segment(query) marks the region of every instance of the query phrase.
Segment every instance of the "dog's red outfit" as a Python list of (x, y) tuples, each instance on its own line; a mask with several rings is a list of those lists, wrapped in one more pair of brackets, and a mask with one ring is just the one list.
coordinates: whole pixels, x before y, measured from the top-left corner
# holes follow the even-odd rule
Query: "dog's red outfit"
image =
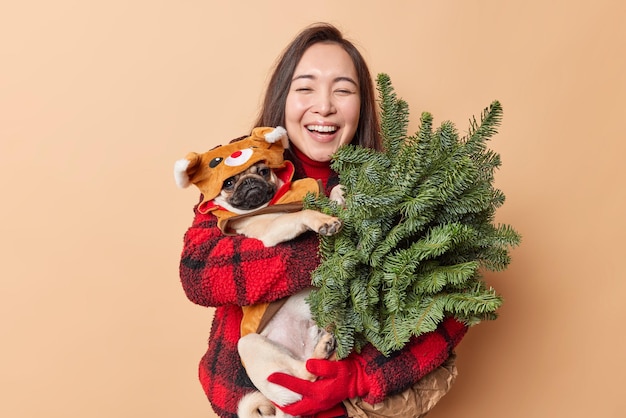
[[(216, 308), (206, 354), (202, 357), (199, 367), (199, 379), (216, 413), (221, 417), (235, 418), (239, 401), (243, 395), (255, 389), (246, 374), (237, 351), (242, 315), (242, 306), (274, 301), (291, 295), (311, 285), (310, 273), (319, 265), (317, 234), (307, 233), (291, 241), (266, 248), (261, 241), (240, 236), (225, 236), (218, 227), (215, 216), (198, 212), (196, 206), (193, 224), (185, 234), (180, 267), (180, 275), (183, 287), (189, 299), (199, 305)], [(465, 326), (453, 319), (447, 319), (436, 331), (412, 339), (405, 348), (389, 357), (384, 356), (368, 344), (360, 354), (353, 353), (348, 359), (350, 370), (327, 370), (323, 365), (320, 370), (328, 376), (341, 377), (334, 383), (331, 377), (303, 385), (296, 382), (279, 380), (304, 395), (302, 401), (295, 403), (288, 411), (301, 414), (310, 414), (321, 405), (320, 400), (326, 400), (325, 406), (329, 408), (349, 397), (360, 396), (370, 403), (380, 402), (388, 395), (402, 391), (439, 366), (448, 358), (467, 330)], [(337, 176), (330, 169), (328, 164), (311, 161), (296, 150), (297, 158), (290, 158), (296, 166), (296, 178), (310, 177), (322, 180), (327, 194), (338, 182)], [(336, 399), (328, 400), (329, 393), (337, 394)]]

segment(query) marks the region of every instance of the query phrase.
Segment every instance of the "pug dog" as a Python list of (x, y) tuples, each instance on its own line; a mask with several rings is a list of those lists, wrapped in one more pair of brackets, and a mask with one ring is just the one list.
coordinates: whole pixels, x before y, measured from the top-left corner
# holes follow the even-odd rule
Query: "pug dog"
[[(336, 342), (333, 336), (316, 325), (312, 318), (306, 300), (310, 290), (304, 290), (290, 297), (272, 317), (266, 326), (260, 332), (247, 334), (238, 341), (238, 351), (250, 379), (259, 391), (248, 394), (239, 402), (238, 415), (243, 418), (289, 417), (273, 404), (287, 405), (301, 399), (301, 395), (267, 381), (268, 375), (280, 371), (304, 379), (315, 380), (315, 376), (306, 371), (305, 362), (308, 358), (331, 358), (334, 354)], [(248, 216), (230, 221), (229, 225), (236, 233), (259, 239), (268, 247), (294, 238), (307, 230), (311, 230), (323, 235), (334, 235), (340, 230), (341, 222), (336, 218), (310, 209), (287, 213), (272, 213)], [(221, 191), (213, 202), (230, 211), (243, 215), (267, 206), (281, 185), (281, 181), (265, 163), (258, 162), (243, 172), (225, 180)]]
[[(319, 193), (320, 187), (317, 181), (306, 179), (291, 181), (293, 165), (282, 157), (287, 138), (284, 128), (263, 128), (254, 129), (251, 136), (214, 149), (204, 154), (191, 153), (175, 163), (175, 179), (180, 188), (194, 183), (202, 192), (203, 200), (197, 207), (200, 213), (213, 213), (218, 219), (218, 225), (224, 234), (239, 234), (258, 239), (267, 247), (290, 240), (309, 230), (328, 236), (338, 233), (342, 227), (340, 219), (309, 209), (302, 209), (302, 200), (307, 193)], [(312, 318), (306, 299), (311, 290), (307, 289), (274, 304), (275, 310), (258, 304), (263, 310), (263, 318), (270, 311), (269, 319), (241, 337), (238, 343), (238, 350), (248, 375), (258, 391), (247, 394), (239, 403), (238, 415), (243, 418), (286, 417), (275, 405), (284, 406), (301, 399), (301, 395), (267, 381), (267, 377), (274, 372), (284, 372), (304, 379), (315, 380), (315, 376), (306, 371), (305, 363), (308, 358), (332, 358), (336, 347), (333, 335), (318, 327)], [(331, 197), (342, 203), (341, 189), (338, 185), (331, 193)], [(247, 314), (244, 306), (244, 323)]]

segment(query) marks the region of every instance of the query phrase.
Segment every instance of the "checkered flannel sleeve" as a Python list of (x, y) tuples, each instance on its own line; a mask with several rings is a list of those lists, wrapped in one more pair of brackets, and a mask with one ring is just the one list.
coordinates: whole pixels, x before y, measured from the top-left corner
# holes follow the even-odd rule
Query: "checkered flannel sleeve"
[(261, 241), (241, 236), (224, 236), (217, 227), (215, 217), (210, 214), (202, 214), (197, 212), (192, 225), (185, 234), (180, 266), (180, 278), (186, 294), (191, 301), (199, 305), (217, 307), (231, 304), (242, 306), (264, 302), (270, 302), (293, 294), (311, 284), (311, 273), (319, 263), (317, 236), (310, 232), (290, 241), (273, 247), (265, 247)]
[(371, 384), (369, 394), (363, 399), (369, 403), (374, 404), (382, 401), (386, 396), (401, 392), (409, 387), (445, 362), (466, 333), (468, 327), (453, 318), (446, 318), (435, 331), (412, 338), (404, 348), (386, 357), (370, 345), (365, 346), (359, 355), (354, 352), (351, 356), (359, 361), (364, 368)]

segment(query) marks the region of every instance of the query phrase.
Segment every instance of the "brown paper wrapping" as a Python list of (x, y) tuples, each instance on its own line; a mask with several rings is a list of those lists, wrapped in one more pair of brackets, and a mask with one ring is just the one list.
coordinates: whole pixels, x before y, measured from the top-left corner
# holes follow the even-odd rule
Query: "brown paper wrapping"
[(382, 402), (372, 405), (359, 398), (354, 398), (344, 402), (349, 417), (360, 418), (387, 418), (391, 417), (412, 418), (420, 418), (425, 416), (450, 389), (458, 374), (455, 362), (457, 356), (453, 353), (444, 364), (423, 378), (412, 387), (401, 393), (388, 397)]

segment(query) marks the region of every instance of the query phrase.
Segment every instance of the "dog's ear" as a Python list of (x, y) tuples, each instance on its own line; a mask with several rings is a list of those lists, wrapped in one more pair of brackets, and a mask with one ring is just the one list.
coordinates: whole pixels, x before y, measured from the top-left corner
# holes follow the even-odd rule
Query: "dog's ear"
[(190, 152), (186, 157), (175, 162), (174, 169), (174, 176), (177, 186), (181, 188), (185, 188), (189, 186), (192, 182), (191, 180), (196, 173), (200, 165), (201, 161), (200, 155), (194, 152)]

